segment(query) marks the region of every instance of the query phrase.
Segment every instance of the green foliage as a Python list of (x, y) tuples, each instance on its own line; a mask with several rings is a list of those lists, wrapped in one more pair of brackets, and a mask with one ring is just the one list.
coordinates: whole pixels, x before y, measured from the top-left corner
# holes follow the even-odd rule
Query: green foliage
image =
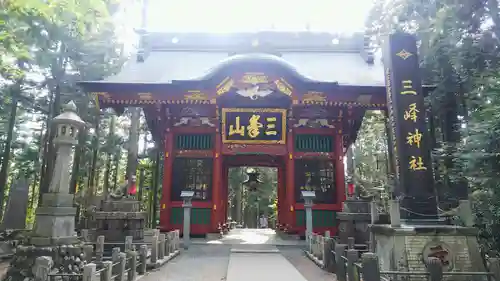
[(456, 201), (454, 195), (459, 185), (468, 182), (474, 203), (476, 222), (481, 232), (483, 250), (496, 255), (500, 249), (500, 241), (496, 234), (500, 228), (500, 215), (498, 175), (500, 171), (498, 164), (500, 130), (499, 115), (499, 77), (500, 23), (499, 4), (497, 0), (475, 1), (458, 1), (436, 0), (421, 1), (401, 0), (377, 0), (367, 22), (368, 31), (374, 36), (376, 46), (380, 46), (385, 34), (398, 30), (414, 33), (419, 40), (419, 50), (424, 83), (438, 86), (428, 98), (432, 116), (429, 120), (429, 133), (433, 141), (436, 185), (442, 202), (450, 199)]
[(383, 207), (387, 207), (386, 202), (391, 191), (389, 182), (387, 137), (385, 125), (385, 117), (383, 111), (367, 111), (366, 113), (356, 141), (352, 146), (354, 167), (353, 181), (358, 191), (363, 194), (379, 194), (378, 198), (383, 200), (381, 202)]
[[(0, 0), (0, 96), (0, 130), (4, 133), (0, 138), (1, 171), (6, 171), (5, 177), (0, 171), (0, 194), (8, 194), (10, 184), (18, 178), (24, 178), (31, 181), (30, 206), (28, 213), (28, 223), (32, 223), (40, 189), (47, 188), (51, 172), (49, 160), (55, 158), (51, 143), (53, 134), (49, 121), (60, 112), (61, 105), (71, 100), (77, 104), (79, 115), (90, 125), (79, 136), (80, 145), (75, 150), (75, 162), (73, 166), (73, 188), (78, 185), (81, 191), (86, 189), (88, 179), (92, 175), (96, 178), (94, 192), (103, 188), (103, 175), (98, 169), (104, 166), (103, 160), (109, 155), (113, 156), (113, 166), (117, 171), (121, 159), (123, 132), (119, 131), (109, 135), (95, 133), (96, 124), (105, 128), (113, 114), (106, 112), (101, 117), (90, 97), (81, 93), (75, 82), (80, 80), (91, 79), (98, 80), (115, 72), (123, 63), (122, 47), (116, 38), (112, 14), (118, 11), (119, 1), (109, 0)], [(91, 164), (94, 157), (97, 161), (97, 172)], [(8, 126), (12, 120), (14, 125), (12, 131)], [(105, 149), (98, 150), (100, 144), (104, 144)], [(17, 103), (16, 112), (12, 110)]]

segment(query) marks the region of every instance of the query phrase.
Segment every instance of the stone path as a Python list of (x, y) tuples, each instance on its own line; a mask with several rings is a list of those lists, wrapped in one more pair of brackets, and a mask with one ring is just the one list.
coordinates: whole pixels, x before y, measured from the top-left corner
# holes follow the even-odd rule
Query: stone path
[(307, 281), (301, 273), (279, 253), (254, 254), (250, 253), (232, 253), (229, 262), (227, 274), (227, 281), (253, 281), (257, 280), (262, 281), (276, 281), (280, 280), (295, 281)]
[(167, 263), (156, 271), (150, 273), (142, 278), (141, 281), (216, 281), (225, 280), (230, 256), (230, 246), (222, 245), (193, 245), (186, 251), (182, 251), (180, 255)]
[(0, 261), (0, 280), (3, 280), (4, 277), (7, 272), (8, 268), (10, 264), (10, 260), (3, 260), (5, 261)]
[(293, 248), (287, 247), (278, 247), (281, 253), (308, 281), (336, 281), (336, 275), (332, 273), (319, 269), (318, 266), (305, 256), (304, 252), (300, 249)]
[(197, 244), (214, 244), (237, 245), (294, 245), (298, 246), (301, 245), (305, 245), (305, 241), (296, 239), (294, 240), (282, 239), (284, 238), (278, 236), (274, 230), (270, 229), (233, 229), (226, 235), (220, 239), (204, 240), (206, 239), (192, 239), (192, 243)]
[(219, 242), (192, 244), (189, 249), (156, 271), (144, 276), (140, 281), (219, 281), (223, 280), (232, 281), (275, 281), (279, 280), (296, 281), (335, 281), (335, 275), (323, 271), (305, 256), (301, 247), (297, 245), (297, 241), (293, 242), (285, 242), (273, 236), (272, 232), (261, 230), (240, 230), (232, 233), (223, 239), (213, 240)]

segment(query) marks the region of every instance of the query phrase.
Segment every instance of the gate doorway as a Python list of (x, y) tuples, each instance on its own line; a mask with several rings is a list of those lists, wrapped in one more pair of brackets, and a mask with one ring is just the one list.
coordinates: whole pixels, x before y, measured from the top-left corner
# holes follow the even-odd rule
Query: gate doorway
[[(226, 222), (235, 224), (237, 228), (275, 228), (279, 221), (279, 206), (280, 194), (283, 194), (284, 186), (283, 176), (284, 172), (284, 163), (282, 157), (263, 155), (235, 155), (233, 156), (225, 156), (223, 163), (225, 178), (223, 183), (227, 202), (225, 216)], [(252, 182), (252, 177), (247, 175), (255, 171), (258, 175), (258, 182), (250, 185), (248, 181)], [(267, 219), (262, 221), (261, 216)]]
[[(277, 176), (277, 168), (271, 167), (248, 167), (242, 166), (240, 167), (233, 167), (229, 168), (228, 179), (228, 210), (227, 217), (229, 222), (233, 222), (238, 228), (274, 228), (277, 215), (277, 191), (278, 187)], [(248, 180), (248, 173), (256, 172), (259, 177), (259, 182), (255, 187), (251, 187), (244, 182)]]

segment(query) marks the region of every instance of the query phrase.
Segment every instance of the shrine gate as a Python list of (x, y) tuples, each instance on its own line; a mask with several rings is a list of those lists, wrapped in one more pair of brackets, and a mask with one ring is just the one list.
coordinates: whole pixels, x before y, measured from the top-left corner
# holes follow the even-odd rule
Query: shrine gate
[[(341, 211), (345, 196), (344, 155), (347, 149), (355, 140), (366, 110), (387, 110), (386, 101), (398, 92), (397, 97), (389, 100), (389, 126), (392, 138), (391, 147), (398, 146), (397, 152), (390, 155), (400, 181), (405, 181), (405, 196), (412, 202), (425, 202), (428, 194), (410, 189), (411, 181), (420, 181), (429, 176), (424, 163), (429, 161), (422, 136), (426, 129), (421, 117), (415, 126), (403, 122), (417, 118), (414, 113), (423, 111), (423, 97), (418, 72), (415, 40), (403, 34), (397, 41), (404, 46), (391, 56), (401, 60), (398, 64), (388, 61), (385, 66), (372, 51), (367, 37), (362, 34), (341, 37), (325, 33), (309, 33), (263, 32), (225, 35), (194, 33), (150, 33), (142, 38), (142, 46), (135, 59), (129, 61), (119, 73), (104, 80), (81, 83), (86, 91), (95, 94), (101, 107), (112, 107), (120, 111), (125, 107), (142, 107), (154, 139), (164, 149), (162, 193), (160, 204), (160, 230), (182, 229), (182, 201), (180, 195), (182, 190), (193, 190), (192, 234), (218, 233), (218, 226), (227, 221), (228, 169), (234, 166), (268, 166), (278, 168), (278, 226), (292, 233), (304, 234), (305, 228), (305, 213), (301, 191), (308, 189), (317, 192), (313, 211), (313, 227), (315, 232), (322, 233), (327, 230), (335, 234), (337, 227), (336, 213)], [(404, 146), (409, 132), (420, 134), (420, 135), (407, 150)]]

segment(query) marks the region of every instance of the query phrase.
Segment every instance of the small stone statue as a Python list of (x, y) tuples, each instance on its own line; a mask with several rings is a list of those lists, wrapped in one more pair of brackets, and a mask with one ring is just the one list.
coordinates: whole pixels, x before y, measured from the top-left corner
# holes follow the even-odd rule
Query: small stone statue
[(134, 175), (130, 177), (130, 181), (128, 176), (125, 177), (125, 182), (111, 193), (110, 192), (110, 197), (113, 199), (117, 199), (130, 198), (131, 196), (135, 196), (137, 191), (136, 183), (136, 179), (135, 175)]

